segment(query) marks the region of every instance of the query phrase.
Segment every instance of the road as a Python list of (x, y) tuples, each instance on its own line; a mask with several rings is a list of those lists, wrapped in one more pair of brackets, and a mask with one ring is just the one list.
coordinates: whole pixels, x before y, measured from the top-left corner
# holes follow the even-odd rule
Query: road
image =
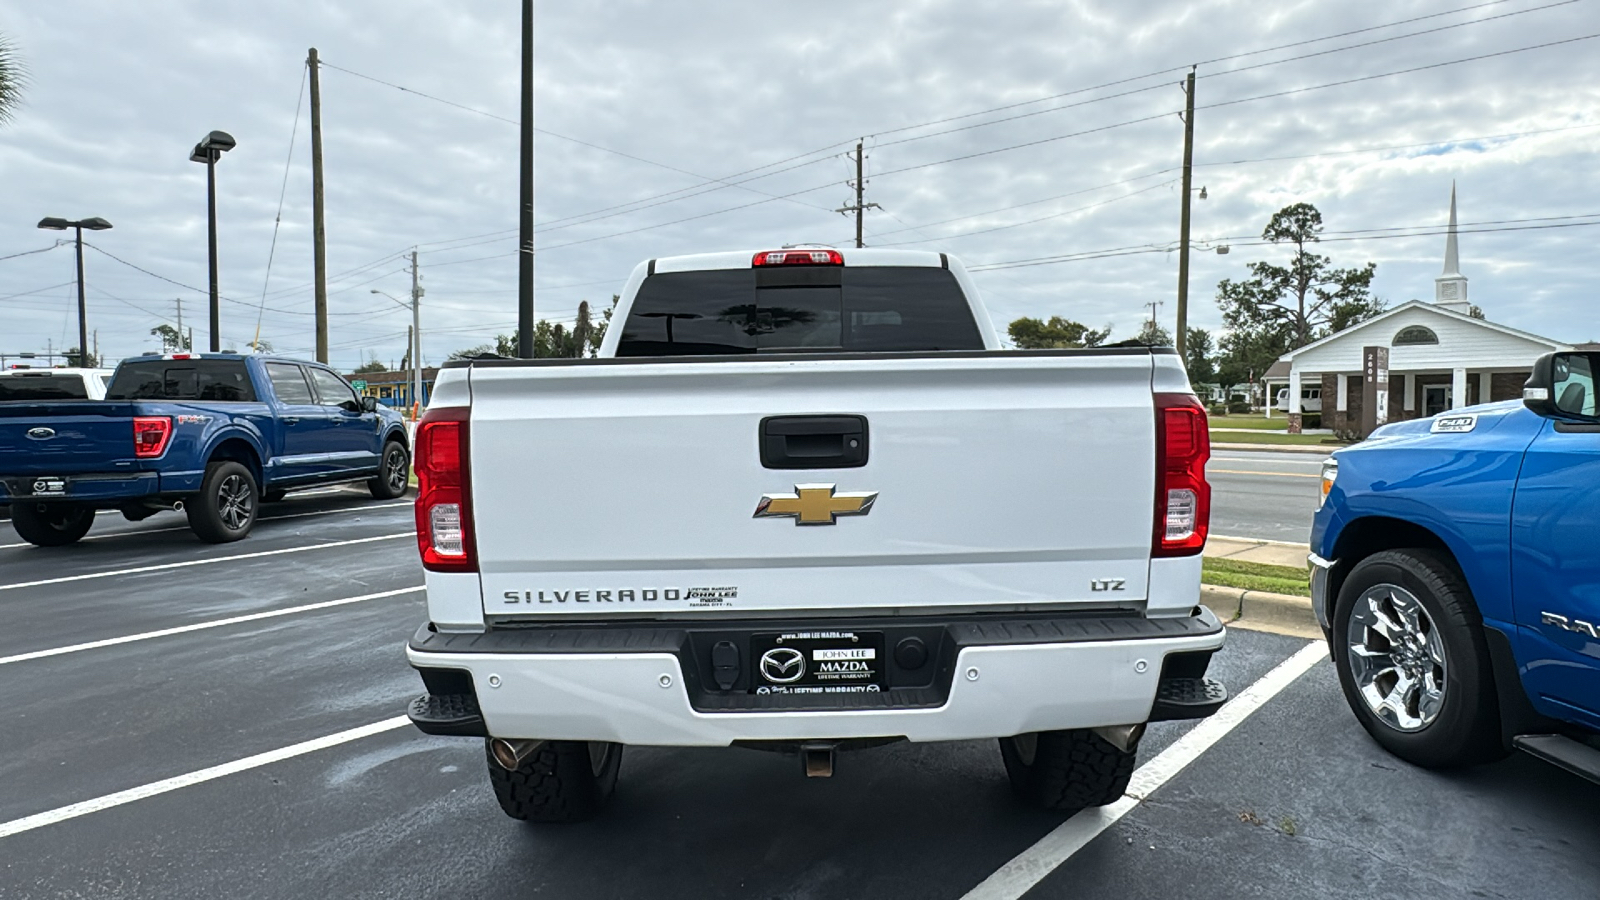
[(1213, 487), (1211, 532), (1222, 536), (1255, 538), (1305, 543), (1309, 540), (1311, 521), (1317, 507), (1322, 456), (1317, 454), (1265, 451), (1246, 451), (1214, 449), (1208, 469), (1208, 478)]
[(399, 648), (425, 615), (408, 508), (341, 492), (280, 503), (245, 543), (200, 545), (171, 513), (134, 525), (103, 516), (89, 542), (52, 551), (0, 541), (0, 709), (0, 898), (288, 898), (665, 897), (981, 898), (1328, 896), (1406, 897), (1526, 896), (1535, 878), (1541, 899), (1592, 898), (1600, 877), (1600, 788), (1524, 758), (1443, 775), (1414, 769), (1380, 752), (1350, 716), (1320, 647), (1292, 638), (1234, 629), (1211, 671), (1251, 699), (1230, 731), (1223, 719), (1153, 726), (1141, 750), (1143, 799), (1067, 820), (1014, 805), (993, 742), (890, 746), (843, 755), (832, 780), (804, 780), (795, 759), (745, 750), (627, 749), (616, 799), (602, 819), (577, 826), (536, 828), (505, 819), (487, 790), (481, 741), (420, 736), (397, 717), (420, 686)]

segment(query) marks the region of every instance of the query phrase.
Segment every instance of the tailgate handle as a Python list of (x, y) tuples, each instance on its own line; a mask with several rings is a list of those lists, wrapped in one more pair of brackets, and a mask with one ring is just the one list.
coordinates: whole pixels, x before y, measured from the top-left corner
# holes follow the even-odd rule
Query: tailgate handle
[(820, 469), (860, 467), (866, 465), (868, 458), (868, 425), (865, 417), (844, 415), (821, 415), (815, 416), (766, 417), (760, 422), (759, 442), (762, 465), (770, 469)]

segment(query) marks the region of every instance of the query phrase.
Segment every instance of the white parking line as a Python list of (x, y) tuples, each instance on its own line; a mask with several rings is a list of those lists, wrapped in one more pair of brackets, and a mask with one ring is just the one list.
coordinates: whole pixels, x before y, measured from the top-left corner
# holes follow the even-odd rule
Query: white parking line
[[(1318, 641), (1301, 649), (1135, 772), (1126, 796), (1111, 806), (1077, 814), (966, 894), (962, 900), (1016, 900), (1105, 829), (1112, 825), (1326, 655), (1326, 646)], [(378, 722), (25, 817), (0, 824), (2, 838), (339, 745), (406, 726), (410, 720), (404, 715)]]
[(1319, 641), (1305, 646), (1222, 707), (1217, 713), (1199, 723), (1165, 750), (1135, 771), (1125, 797), (1106, 807), (1086, 810), (1073, 816), (965, 894), (961, 900), (1016, 900), (1128, 813), (1328, 654), (1326, 645)]
[(122, 575), (143, 573), (295, 553), (401, 538), (414, 538), (416, 533), (408, 531), (400, 533), (250, 553), (115, 570), (8, 584), (0, 584), (0, 591), (78, 581)]
[(66, 806), (0, 824), (0, 839), (42, 827), (244, 771), (282, 761), (403, 727), (409, 724), (408, 718), (402, 715), (219, 765)]
[(301, 613), (422, 591), (423, 585), (272, 610), (141, 633), (14, 655), (0, 658), (0, 665), (68, 654), (88, 650), (168, 636)]
[[(339, 514), (414, 505), (413, 501), (369, 505), (342, 509), (313, 511), (258, 517), (257, 524), (288, 519)], [(188, 525), (179, 525), (159, 528), (135, 530), (82, 537), (83, 542), (190, 529)], [(32, 545), (26, 542), (0, 545), (0, 550), (30, 547)], [(117, 512), (117, 510), (103, 510), (100, 512)]]

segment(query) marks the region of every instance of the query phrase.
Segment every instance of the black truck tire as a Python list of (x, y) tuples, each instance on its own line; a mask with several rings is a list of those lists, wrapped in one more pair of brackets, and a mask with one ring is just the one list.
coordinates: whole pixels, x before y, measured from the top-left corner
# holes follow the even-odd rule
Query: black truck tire
[(379, 474), (367, 482), (368, 490), (375, 499), (390, 500), (403, 496), (409, 486), (410, 466), (410, 458), (405, 446), (396, 440), (390, 440), (385, 443), (380, 463)]
[[(1333, 615), (1333, 656), (1341, 688), (1358, 721), (1374, 740), (1397, 757), (1426, 768), (1445, 768), (1488, 762), (1505, 756), (1495, 684), (1480, 615), (1467, 584), (1451, 560), (1425, 549), (1382, 551), (1359, 562), (1342, 584)], [(1382, 634), (1393, 630), (1393, 642)]]
[(613, 793), (618, 776), (623, 745), (614, 743), (573, 741), (546, 741), (515, 770), (507, 770), (496, 762), (486, 739), (485, 747), (491, 784), (498, 802), (506, 814), (515, 819), (540, 823), (567, 823), (588, 820), (602, 809)]
[(1069, 813), (1113, 803), (1124, 795), (1135, 766), (1138, 745), (1135, 741), (1125, 752), (1089, 729), (1040, 732), (999, 739), (1002, 757), (1015, 795), (1030, 806)]
[(11, 505), (12, 528), (25, 540), (38, 546), (62, 546), (77, 542), (88, 532), (94, 523), (95, 511), (87, 506), (75, 503), (38, 503), (18, 502)]
[(185, 500), (185, 510), (190, 527), (201, 540), (210, 543), (224, 543), (240, 540), (250, 533), (258, 511), (259, 492), (254, 478), (249, 469), (240, 463), (232, 460), (217, 460), (208, 464), (200, 491)]

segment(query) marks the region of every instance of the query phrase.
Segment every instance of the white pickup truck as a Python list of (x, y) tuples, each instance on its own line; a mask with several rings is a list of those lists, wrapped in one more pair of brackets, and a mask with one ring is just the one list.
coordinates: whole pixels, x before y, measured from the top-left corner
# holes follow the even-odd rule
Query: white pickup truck
[(597, 359), (469, 360), (445, 367), (416, 438), (418, 535), (430, 617), (406, 648), (428, 691), (410, 704), (410, 718), (425, 733), (484, 737), (491, 782), (503, 810), (517, 819), (564, 822), (592, 816), (613, 792), (623, 746), (744, 746), (798, 753), (807, 776), (831, 775), (837, 751), (891, 742), (997, 739), (1015, 792), (1030, 804), (1067, 811), (1114, 802), (1124, 792), (1146, 722), (1207, 716), (1226, 700), (1226, 688), (1205, 675), (1225, 628), (1199, 601), (1201, 557), (1209, 516), (1207, 421), (1175, 353), (1141, 346), (1034, 352), (1002, 351), (971, 281), (957, 260), (939, 253), (805, 248), (653, 259), (634, 270)]

